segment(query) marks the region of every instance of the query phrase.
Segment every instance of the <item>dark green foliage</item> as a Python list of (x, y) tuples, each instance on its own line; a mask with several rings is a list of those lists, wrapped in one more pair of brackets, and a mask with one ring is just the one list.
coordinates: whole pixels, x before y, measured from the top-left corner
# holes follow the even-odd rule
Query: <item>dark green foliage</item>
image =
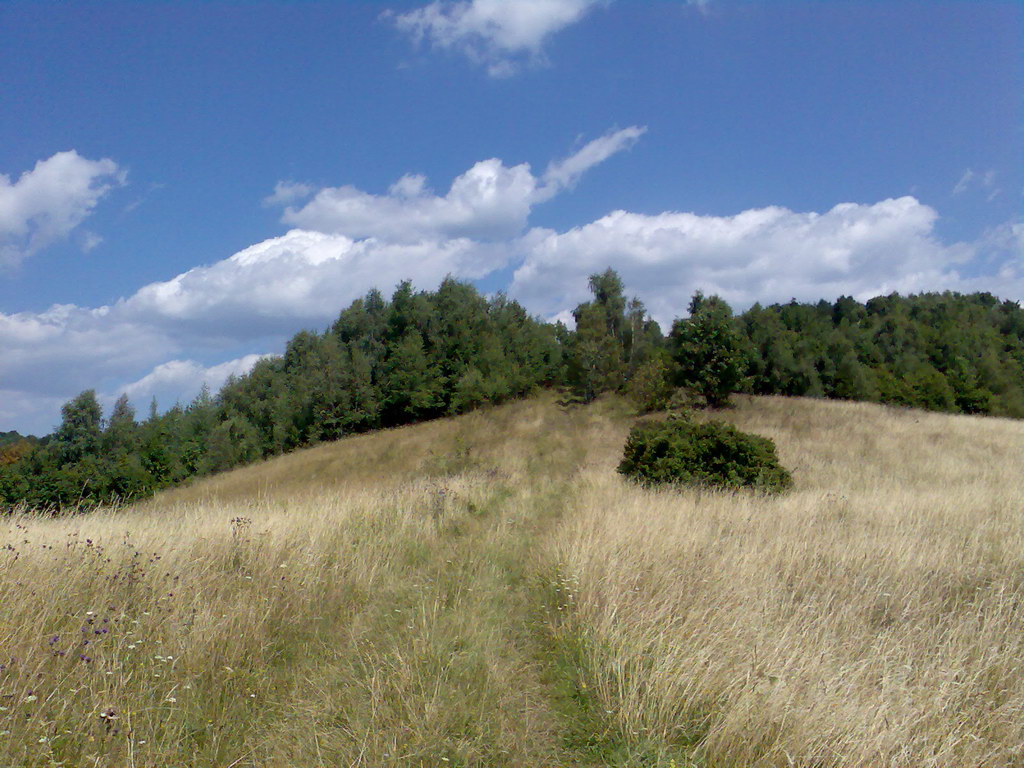
[(562, 376), (562, 344), (555, 327), (538, 322), (507, 297), (484, 298), (471, 286), (448, 278), (433, 292), (416, 292), (408, 281), (398, 286), (390, 303), (376, 290), (351, 304), (325, 334), (302, 330), (288, 342), (283, 357), (263, 359), (245, 376), (230, 378), (215, 398), (205, 388), (187, 408), (175, 407), (160, 415), (154, 402), (148, 419), (139, 425), (126, 396), (118, 400), (106, 425), (94, 391), (88, 390), (64, 406), (62, 424), (45, 445), (6, 449), (0, 457), (0, 502), (59, 510), (137, 498), (196, 476), (216, 472), (310, 444), (384, 426), (404, 424), (502, 402), (559, 381)]
[(774, 443), (770, 439), (742, 432), (730, 425), (715, 421), (696, 423), (680, 418), (662, 422), (637, 425), (630, 431), (618, 471), (628, 478), (646, 484), (681, 484), (730, 489), (751, 488), (767, 492), (780, 492), (792, 484), (791, 475), (779, 463)]
[(519, 397), (541, 386), (566, 385), (584, 402), (606, 391), (626, 391), (642, 410), (657, 410), (698, 395), (713, 407), (722, 406), (733, 391), (865, 400), (946, 411), (1024, 417), (1024, 311), (1015, 302), (1001, 302), (989, 294), (960, 295), (953, 293), (878, 297), (863, 304), (846, 296), (833, 303), (756, 305), (736, 319), (724, 300), (695, 294), (688, 318), (675, 321), (668, 345), (639, 300), (626, 300), (621, 279), (610, 269), (590, 277), (593, 300), (575, 307), (576, 329), (541, 323), (504, 295), (487, 298), (465, 283), (448, 278), (433, 292), (415, 291), (409, 282), (400, 284), (389, 301), (376, 289), (349, 305), (327, 332), (302, 331), (290, 340), (282, 356), (263, 359), (245, 376), (231, 378), (215, 396), (204, 389), (192, 403), (159, 414), (155, 401), (141, 424), (125, 396), (117, 400), (106, 423), (94, 390), (84, 392), (63, 407), (60, 427), (40, 440), (0, 432), (0, 510), (18, 503), (42, 509), (76, 508), (141, 497), (189, 479), (345, 435), (457, 413)]
[(943, 411), (1024, 417), (1024, 311), (1016, 302), (1000, 301), (986, 293), (968, 295), (946, 292), (903, 297), (895, 295), (873, 298), (864, 305), (847, 296), (830, 303), (754, 306), (740, 317), (740, 325), (752, 352), (746, 372), (753, 393), (822, 396), (887, 403)]
[(667, 409), (674, 392), (672, 377), (671, 360), (667, 359), (667, 355), (663, 353), (659, 355), (652, 355), (633, 375), (627, 385), (627, 393), (636, 405), (640, 413), (646, 413)]
[(622, 390), (641, 366), (662, 347), (662, 335), (658, 324), (648, 317), (643, 304), (636, 297), (627, 303), (623, 293), (623, 284), (618, 275), (610, 267), (605, 272), (591, 275), (588, 282), (595, 299), (577, 306), (573, 312), (576, 328), (574, 333), (566, 334), (567, 362), (566, 370), (567, 382), (576, 396), (585, 402), (589, 402), (602, 392)]
[(705, 399), (709, 407), (718, 408), (727, 405), (731, 393), (737, 390), (743, 378), (748, 362), (747, 344), (732, 316), (732, 311), (728, 304), (717, 296), (706, 298), (698, 290), (690, 304), (688, 318), (675, 320), (670, 336), (670, 344), (677, 367), (678, 383), (699, 392)]
[(61, 463), (79, 462), (83, 457), (96, 453), (100, 444), (102, 412), (94, 390), (86, 390), (77, 397), (62, 406), (62, 423), (55, 432), (53, 443)]
[(37, 437), (30, 435), (24, 436), (15, 431), (4, 432), (0, 431), (0, 448), (23, 442), (28, 442), (33, 444), (39, 441)]

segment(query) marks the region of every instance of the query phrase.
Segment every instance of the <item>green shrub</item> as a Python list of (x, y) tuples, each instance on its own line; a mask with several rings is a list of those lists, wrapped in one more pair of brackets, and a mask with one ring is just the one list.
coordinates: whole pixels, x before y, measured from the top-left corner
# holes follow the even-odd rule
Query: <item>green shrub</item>
[(672, 385), (669, 367), (662, 356), (654, 356), (638, 368), (627, 384), (627, 393), (637, 407), (640, 413), (647, 413), (663, 410), (667, 407), (674, 390)]
[(742, 432), (723, 422), (696, 423), (680, 418), (658, 423), (641, 424), (632, 429), (625, 445), (623, 459), (617, 470), (630, 479), (647, 484), (684, 484), (732, 489), (748, 487), (768, 492), (780, 492), (792, 484), (791, 474), (779, 464), (774, 443), (770, 439)]

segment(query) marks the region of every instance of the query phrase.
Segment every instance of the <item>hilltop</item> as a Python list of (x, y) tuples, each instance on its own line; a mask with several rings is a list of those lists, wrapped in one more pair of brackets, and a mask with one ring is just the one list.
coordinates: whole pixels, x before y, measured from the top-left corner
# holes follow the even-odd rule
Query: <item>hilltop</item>
[(15, 515), (0, 532), (0, 635), (8, 638), (0, 664), (0, 764), (259, 766), (329, 765), (506, 766), (572, 765), (729, 766), (1011, 765), (1022, 748), (1024, 513), (1020, 506), (1024, 423), (818, 400), (740, 397), (724, 417), (746, 430), (772, 437), (795, 479), (795, 490), (777, 500), (754, 495), (644, 490), (625, 482), (613, 471), (633, 416), (625, 401), (612, 397), (568, 408), (545, 396), (446, 419), (339, 440), (194, 482), (133, 507), (56, 520)]
[(139, 422), (127, 394), (117, 399), (106, 418), (95, 390), (87, 390), (63, 406), (60, 426), (37, 446), (23, 442), (0, 458), (0, 506), (69, 512), (148, 496), (159, 490), (325, 441), (499, 405), (546, 389), (561, 389), (585, 404), (605, 393), (627, 394), (639, 407), (653, 412), (684, 401), (724, 406), (733, 393), (822, 397), (875, 402), (945, 411), (1024, 418), (1024, 309), (985, 293), (877, 297), (862, 304), (848, 297), (815, 304), (755, 305), (737, 318), (722, 298), (695, 293), (685, 318), (676, 318), (667, 336), (636, 298), (627, 300), (621, 278), (610, 268), (589, 278), (593, 299), (573, 309), (574, 328), (543, 322), (503, 295), (484, 297), (471, 285), (448, 278), (434, 291), (415, 291), (409, 282), (400, 283), (389, 300), (375, 289), (351, 304), (325, 332), (301, 331), (288, 342), (282, 357), (265, 356), (244, 376), (230, 378), (215, 396), (204, 386), (192, 402), (160, 413), (154, 400), (148, 418)]

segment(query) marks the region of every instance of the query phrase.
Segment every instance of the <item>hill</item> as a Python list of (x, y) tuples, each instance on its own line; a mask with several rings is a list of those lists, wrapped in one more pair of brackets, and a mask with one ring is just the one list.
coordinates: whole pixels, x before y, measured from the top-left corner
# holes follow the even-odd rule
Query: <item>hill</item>
[(24, 441), (34, 443), (38, 440), (35, 436), (29, 435), (22, 435), (16, 431), (8, 431), (6, 432), (0, 431), (0, 448)]
[(745, 396), (723, 416), (741, 428), (774, 438), (796, 488), (784, 497), (646, 490), (624, 483), (614, 470), (632, 417), (616, 397), (565, 409), (546, 396), (455, 417), (344, 439), (197, 481), (130, 508), (64, 518), (10, 517), (0, 531), (0, 638), (0, 765), (383, 766), (695, 765), (706, 766), (966, 766), (1018, 764), (1024, 742), (1024, 615), (1024, 511), (1021, 507), (1024, 424), (1007, 420), (890, 409), (872, 404)]
[(264, 357), (246, 375), (230, 378), (215, 396), (204, 386), (193, 402), (160, 413), (155, 400), (143, 422), (124, 393), (105, 416), (96, 390), (86, 390), (63, 406), (58, 429), (35, 446), (25, 442), (0, 454), (0, 510), (18, 507), (69, 512), (140, 498), (194, 479), (341, 437), (458, 414), (520, 398), (545, 388), (565, 389), (583, 403), (607, 392), (624, 393), (647, 410), (662, 410), (671, 402), (700, 401), (718, 408), (735, 392), (848, 399), (952, 412), (1024, 418), (1024, 312), (1018, 304), (981, 293), (875, 297), (863, 305), (848, 297), (816, 304), (756, 305), (737, 318), (722, 298), (695, 293), (686, 318), (676, 318), (667, 338), (638, 299), (627, 300), (621, 278), (610, 268), (589, 278), (593, 299), (573, 309), (574, 329), (542, 322), (503, 295), (484, 297), (473, 286), (448, 278), (434, 291), (415, 291), (409, 281), (398, 285), (390, 300), (374, 289), (352, 303), (325, 332), (300, 331), (287, 344), (282, 357)]

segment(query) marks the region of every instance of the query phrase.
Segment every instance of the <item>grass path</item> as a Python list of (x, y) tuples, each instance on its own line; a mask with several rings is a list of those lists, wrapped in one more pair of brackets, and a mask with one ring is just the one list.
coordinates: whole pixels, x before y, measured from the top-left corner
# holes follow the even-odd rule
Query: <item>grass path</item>
[(291, 748), (273, 755), (284, 764), (308, 759), (309, 743), (317, 744), (319, 764), (380, 765), (382, 758), (397, 765), (494, 766), (606, 765), (613, 752), (602, 721), (589, 707), (584, 685), (558, 635), (556, 569), (544, 556), (546, 536), (558, 525), (573, 494), (574, 477), (590, 459), (594, 443), (585, 433), (596, 424), (593, 412), (546, 410), (530, 423), (521, 446), (507, 436), (493, 453), (463, 432), (455, 434), (447, 454), (436, 445), (423, 467), (436, 472), (432, 517), (440, 537), (427, 548), (410, 541), (401, 573), (346, 630), (331, 655), (299, 674), (310, 683), (296, 694), (295, 721)]
[(547, 399), (325, 445), (172, 491), (134, 509), (59, 520), (16, 519), (6, 532), (0, 572), (0, 598), (9, 609), (0, 618), (0, 698), (0, 765), (185, 766), (562, 766), (598, 764), (592, 741), (599, 724), (586, 709), (567, 654), (557, 640), (557, 573), (545, 543), (558, 527), (581, 471), (607, 448), (601, 434), (615, 409), (560, 409)]

